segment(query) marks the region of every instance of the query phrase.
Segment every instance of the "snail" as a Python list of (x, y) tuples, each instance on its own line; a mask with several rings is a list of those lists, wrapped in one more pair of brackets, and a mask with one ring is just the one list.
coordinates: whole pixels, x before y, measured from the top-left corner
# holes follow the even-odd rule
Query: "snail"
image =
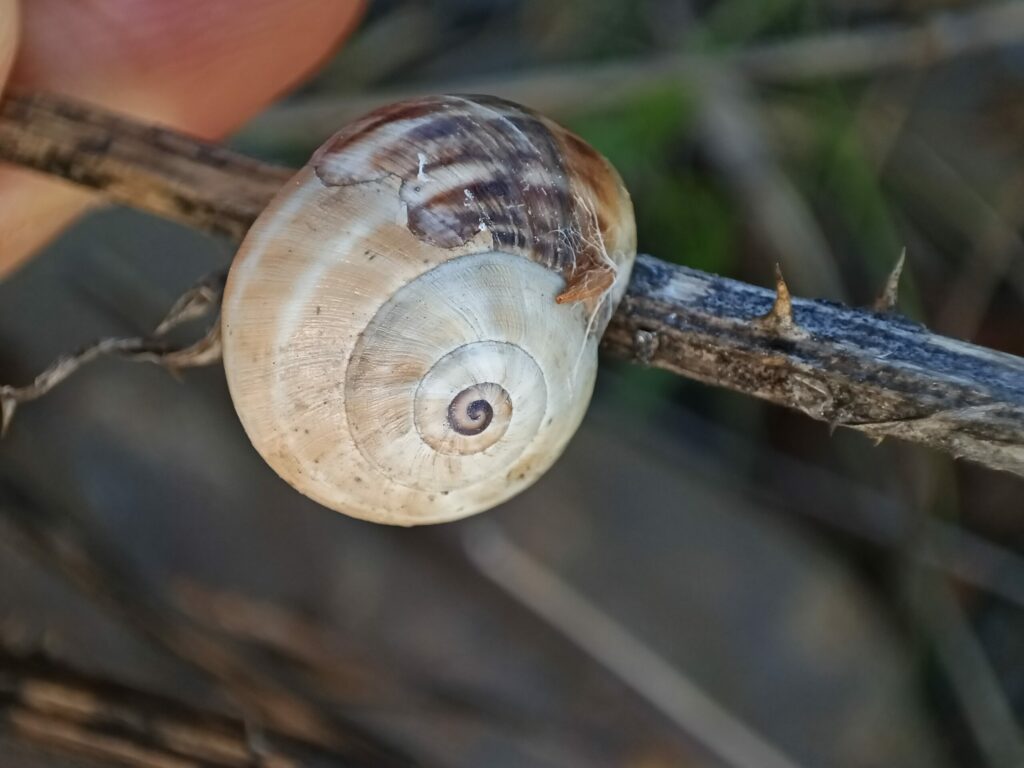
[(598, 341), (624, 293), (637, 248), (630, 196), (610, 163), (574, 134), (524, 107), (489, 96), (440, 96), (401, 102), (370, 113), (329, 138), (261, 214), (242, 243), (229, 273), (222, 306), (223, 359), (232, 400), (248, 437), (266, 462), (295, 489), (330, 509), (380, 523), (411, 525), (453, 520), (490, 508), (527, 488), (556, 461), (581, 422), (595, 383)]

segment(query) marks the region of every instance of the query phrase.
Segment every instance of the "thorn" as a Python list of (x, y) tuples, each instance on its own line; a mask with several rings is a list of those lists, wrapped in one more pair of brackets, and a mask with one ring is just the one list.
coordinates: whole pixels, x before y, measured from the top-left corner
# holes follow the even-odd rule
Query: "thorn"
[(791, 295), (783, 276), (780, 266), (776, 263), (775, 267), (776, 289), (776, 296), (770, 311), (764, 315), (755, 319), (753, 324), (767, 329), (782, 332), (786, 332), (790, 335), (804, 335), (795, 323)]
[(895, 310), (898, 298), (899, 283), (905, 262), (906, 252), (906, 248), (904, 247), (888, 278), (885, 286), (882, 292), (876, 299), (872, 308), (875, 312), (882, 313), (888, 313)]
[(783, 276), (780, 265), (777, 263), (775, 267), (776, 289), (776, 297), (769, 315), (774, 318), (777, 323), (781, 325), (793, 325), (793, 315), (791, 295)]

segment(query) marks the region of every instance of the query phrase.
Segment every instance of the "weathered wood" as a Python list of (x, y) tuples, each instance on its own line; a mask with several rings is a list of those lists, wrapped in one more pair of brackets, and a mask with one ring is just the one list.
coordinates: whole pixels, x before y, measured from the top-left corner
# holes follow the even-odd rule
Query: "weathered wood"
[(0, 159), (21, 165), (101, 191), (106, 198), (218, 235), (240, 240), (255, 218), (292, 172), (171, 131), (128, 119), (57, 95), (8, 93), (0, 104)]
[(604, 348), (611, 353), (718, 386), (722, 386), (801, 411), (830, 425), (856, 428), (874, 438), (896, 437), (923, 444), (993, 467), (1024, 475), (1024, 359), (930, 333), (927, 329), (900, 316), (850, 308), (830, 302), (792, 299), (792, 324), (767, 322), (776, 295), (773, 291), (641, 256), (634, 270), (629, 292), (604, 337)]
[[(897, 315), (854, 309), (823, 301), (792, 299), (792, 323), (767, 317), (775, 295), (770, 291), (643, 256), (639, 259), (626, 297), (606, 333), (604, 348), (610, 353), (796, 409), (832, 425), (853, 427), (877, 439), (894, 436), (1024, 476), (1024, 359), (933, 334)], [(111, 199), (214, 233), (239, 239), (291, 172), (166, 130), (144, 126), (56, 96), (10, 94), (0, 106), (0, 158), (98, 189)]]

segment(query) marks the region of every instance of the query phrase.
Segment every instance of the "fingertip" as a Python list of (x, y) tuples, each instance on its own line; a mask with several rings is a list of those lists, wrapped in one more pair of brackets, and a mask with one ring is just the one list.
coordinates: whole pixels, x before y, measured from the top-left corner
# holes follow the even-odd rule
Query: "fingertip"
[(0, 279), (14, 271), (36, 251), (47, 244), (57, 233), (85, 211), (95, 202), (95, 197), (84, 189), (66, 182), (62, 182), (22, 169), (11, 167), (0, 167)]
[(20, 27), (18, 0), (0, 0), (0, 91), (2, 91), (12, 64), (17, 47), (18, 34)]
[(22, 85), (61, 91), (130, 114), (171, 125), (205, 137), (218, 137), (240, 125), (310, 74), (351, 33), (366, 7), (363, 0), (192, 0), (94, 0), (86, 5), (77, 0), (36, 0), (25, 8), (22, 46), (13, 77)]
[[(354, 29), (366, 8), (364, 0), (144, 0), (33, 0), (21, 7), (20, 46), (10, 78), (21, 87), (64, 93), (146, 121), (164, 124), (202, 137), (218, 138), (239, 126), (315, 71)], [(93, 196), (68, 184), (7, 167), (0, 169), (0, 276), (9, 272), (86, 208)], [(18, 0), (0, 0), (0, 90), (19, 36)]]

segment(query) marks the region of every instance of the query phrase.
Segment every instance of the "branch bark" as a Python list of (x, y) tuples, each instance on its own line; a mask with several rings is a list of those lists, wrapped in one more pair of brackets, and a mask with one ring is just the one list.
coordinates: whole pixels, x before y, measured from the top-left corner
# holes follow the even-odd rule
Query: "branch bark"
[(238, 241), (292, 172), (162, 128), (144, 124), (56, 95), (8, 93), (0, 104), (0, 160), (18, 164), (98, 190), (108, 199)]
[[(782, 299), (782, 281), (777, 293), (641, 255), (625, 298), (606, 333), (604, 348), (612, 354), (793, 408), (831, 425), (852, 427), (874, 438), (898, 437), (1024, 477), (1024, 359), (937, 335), (894, 314), (849, 308), (824, 301)], [(139, 124), (57, 96), (13, 93), (0, 105), (0, 158), (97, 189), (109, 198), (212, 233), (239, 239), (292, 172), (172, 132)]]
[(626, 297), (604, 337), (604, 349), (614, 354), (795, 409), (834, 426), (852, 427), (878, 440), (892, 436), (925, 445), (992, 467), (1024, 475), (1024, 359), (934, 334), (898, 315), (851, 308), (830, 302), (792, 299), (789, 315), (771, 312), (781, 293), (640, 256)]

